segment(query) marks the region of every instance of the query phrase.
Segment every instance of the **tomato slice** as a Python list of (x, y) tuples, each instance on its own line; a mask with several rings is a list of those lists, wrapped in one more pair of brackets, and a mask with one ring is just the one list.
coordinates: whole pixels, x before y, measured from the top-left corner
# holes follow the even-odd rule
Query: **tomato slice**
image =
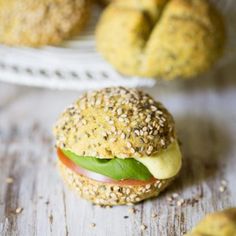
[(100, 182), (109, 183), (120, 185), (144, 185), (154, 183), (157, 179), (154, 178), (154, 177), (149, 180), (145, 181), (139, 180), (126, 179), (128, 180), (115, 180), (103, 175), (93, 172), (89, 170), (84, 169), (77, 165), (67, 157), (66, 157), (62, 151), (61, 151), (58, 147), (57, 152), (58, 157), (62, 163), (76, 173), (80, 175), (82, 175), (86, 177)]

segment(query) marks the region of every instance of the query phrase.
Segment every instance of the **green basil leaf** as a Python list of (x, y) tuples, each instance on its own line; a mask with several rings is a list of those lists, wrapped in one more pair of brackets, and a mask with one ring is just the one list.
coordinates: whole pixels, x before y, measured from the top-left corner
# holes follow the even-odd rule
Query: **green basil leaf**
[(149, 171), (143, 164), (132, 158), (122, 159), (117, 158), (111, 159), (101, 159), (93, 157), (89, 157), (79, 156), (68, 150), (62, 150), (63, 153), (71, 160), (76, 164), (81, 167), (88, 170), (98, 173), (116, 180), (132, 179), (137, 180), (144, 180), (142, 181), (148, 180), (152, 177), (151, 173)]

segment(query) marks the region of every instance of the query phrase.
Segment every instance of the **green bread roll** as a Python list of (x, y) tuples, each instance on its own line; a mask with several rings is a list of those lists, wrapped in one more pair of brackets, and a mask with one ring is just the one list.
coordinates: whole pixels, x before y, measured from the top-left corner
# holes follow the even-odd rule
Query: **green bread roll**
[(210, 68), (222, 54), (225, 40), (225, 33), (223, 19), (215, 7), (206, 0), (121, 0), (117, 0), (108, 5), (102, 14), (96, 29), (96, 35), (97, 49), (104, 57), (109, 62), (122, 74), (130, 76), (135, 76), (171, 79), (179, 77), (184, 78), (189, 78), (204, 72)]
[(198, 226), (194, 227), (192, 231), (185, 235), (186, 236), (236, 236), (236, 208), (231, 208), (220, 212), (217, 212), (206, 215), (197, 225)]

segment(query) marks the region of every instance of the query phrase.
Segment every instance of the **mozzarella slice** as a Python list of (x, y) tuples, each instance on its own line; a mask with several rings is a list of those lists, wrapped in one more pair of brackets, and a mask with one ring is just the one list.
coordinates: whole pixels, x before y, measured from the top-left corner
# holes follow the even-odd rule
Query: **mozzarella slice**
[(145, 165), (153, 176), (158, 179), (167, 179), (172, 177), (176, 175), (179, 171), (181, 167), (182, 163), (182, 158), (179, 146), (177, 141), (176, 141), (169, 145), (167, 149), (160, 152), (157, 155), (148, 157), (134, 158), (138, 161)]

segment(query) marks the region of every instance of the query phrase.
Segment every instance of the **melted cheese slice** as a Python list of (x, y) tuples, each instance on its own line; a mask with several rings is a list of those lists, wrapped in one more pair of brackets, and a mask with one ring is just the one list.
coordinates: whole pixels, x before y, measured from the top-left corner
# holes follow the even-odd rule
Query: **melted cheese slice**
[(148, 157), (134, 158), (138, 161), (148, 168), (148, 169), (153, 176), (158, 179), (167, 179), (172, 177), (176, 175), (179, 171), (181, 167), (182, 163), (182, 158), (179, 146), (177, 142), (178, 141), (176, 141), (169, 145), (167, 149), (160, 152), (157, 155)]

